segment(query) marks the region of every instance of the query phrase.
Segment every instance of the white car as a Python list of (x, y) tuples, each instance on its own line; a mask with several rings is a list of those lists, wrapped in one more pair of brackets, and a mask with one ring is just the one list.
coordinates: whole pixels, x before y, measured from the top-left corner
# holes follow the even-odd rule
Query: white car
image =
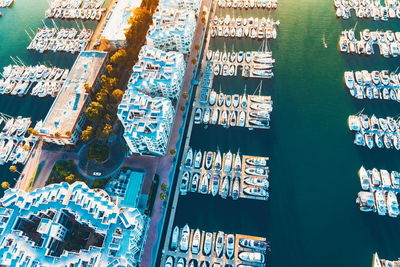
[(93, 172), (93, 176), (97, 176), (98, 177), (102, 175), (102, 173), (100, 172)]

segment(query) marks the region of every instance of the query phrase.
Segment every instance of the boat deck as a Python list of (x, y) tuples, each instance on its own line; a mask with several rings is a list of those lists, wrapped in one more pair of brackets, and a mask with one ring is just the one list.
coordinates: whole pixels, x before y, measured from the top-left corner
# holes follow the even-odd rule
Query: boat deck
[[(185, 172), (190, 172), (190, 177), (188, 183), (188, 187), (187, 192), (191, 193), (212, 194), (212, 178), (216, 175), (220, 175), (218, 195), (222, 194), (223, 183), (222, 183), (225, 176), (231, 177), (229, 184), (229, 192), (227, 198), (229, 197), (232, 198), (232, 191), (234, 178), (236, 177), (240, 179), (239, 194), (239, 198), (243, 198), (259, 200), (268, 200), (268, 192), (266, 196), (258, 196), (246, 194), (243, 190), (245, 188), (257, 187), (255, 186), (245, 184), (244, 179), (246, 177), (253, 178), (268, 179), (268, 175), (269, 169), (266, 165), (265, 167), (258, 166), (262, 168), (267, 171), (265, 176), (260, 176), (248, 174), (244, 171), (249, 167), (254, 167), (246, 163), (246, 160), (250, 158), (257, 159), (255, 158), (263, 159), (268, 162), (269, 158), (267, 157), (261, 157), (249, 156), (245, 155), (241, 156), (241, 165), (242, 167), (240, 171), (236, 171), (232, 169), (229, 171), (225, 171), (225, 161), (226, 153), (222, 153), (221, 169), (217, 170), (213, 165), (210, 170), (205, 168), (206, 156), (207, 152), (204, 152), (200, 168), (188, 167), (183, 164), (181, 166), (179, 178), (180, 180), (179, 184), (183, 183), (182, 182), (182, 177)], [(205, 193), (201, 192), (201, 185), (207, 174), (211, 175), (211, 179), (208, 183), (208, 191)], [(200, 174), (198, 183), (198, 187), (196, 191), (191, 191), (191, 186), (193, 175), (196, 173)], [(233, 154), (232, 159), (232, 163), (234, 163), (234, 159), (237, 154)], [(213, 151), (214, 160), (217, 153)]]
[[(233, 266), (239, 266), (239, 264), (250, 264), (243, 261), (239, 258), (239, 252), (245, 251), (248, 252), (254, 252), (255, 250), (248, 248), (241, 247), (239, 244), (239, 240), (244, 238), (256, 240), (265, 242), (266, 238), (250, 236), (248, 235), (235, 234), (235, 248), (234, 255), (232, 259), (228, 259), (226, 255), (226, 243), (227, 233), (224, 237), (225, 242), (224, 244), (223, 255), (220, 257), (216, 256), (215, 247), (217, 235), (217, 231), (212, 233), (212, 244), (211, 251), (210, 255), (205, 255), (203, 250), (204, 246), (206, 232), (203, 230), (201, 231), (200, 246), (199, 253), (197, 254), (192, 253), (191, 248), (192, 248), (193, 236), (196, 229), (190, 229), (189, 244), (189, 248), (187, 252), (180, 251), (178, 247), (176, 250), (167, 249), (169, 250), (164, 252), (162, 261), (161, 266), (165, 266), (165, 262), (170, 255), (174, 258), (174, 266), (175, 266), (179, 258), (184, 258), (186, 261), (186, 267), (193, 260), (197, 261), (197, 266), (200, 266), (200, 262), (209, 262), (211, 267), (213, 263), (218, 263), (222, 266), (229, 264)], [(265, 266), (265, 264), (255, 263), (251, 263), (251, 266), (258, 267)], [(167, 242), (170, 244), (170, 241)]]

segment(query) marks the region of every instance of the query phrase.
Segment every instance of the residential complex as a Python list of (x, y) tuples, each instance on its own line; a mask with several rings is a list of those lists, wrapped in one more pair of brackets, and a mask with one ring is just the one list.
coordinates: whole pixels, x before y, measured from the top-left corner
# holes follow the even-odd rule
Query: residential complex
[(166, 52), (145, 44), (142, 48), (139, 54), (139, 60), (133, 68), (133, 71), (128, 86), (128, 91), (138, 91), (154, 97), (160, 96), (172, 99), (177, 99), (180, 94), (184, 72), (186, 64), (183, 56), (184, 55), (178, 52)]
[(125, 129), (124, 136), (131, 153), (142, 154), (150, 154), (160, 156), (164, 155), (166, 153), (171, 127), (172, 129), (173, 120), (175, 112), (171, 102), (169, 99), (161, 97), (151, 97), (139, 92), (135, 93), (128, 92), (124, 96), (118, 108), (118, 117), (122, 123)]
[(110, 45), (116, 48), (124, 47), (126, 44), (125, 31), (129, 26), (128, 21), (132, 14), (132, 10), (133, 10), (141, 5), (142, 0), (119, 0), (115, 6), (109, 19), (102, 33), (102, 37), (103, 37), (109, 41)]
[(100, 81), (101, 72), (105, 64), (107, 56), (107, 52), (93, 51), (86, 51), (80, 53), (73, 66), (61, 90), (50, 109), (45, 119), (37, 124), (36, 128), (45, 141), (61, 145), (69, 145), (74, 144), (78, 141), (82, 128), (86, 116), (82, 116), (85, 109), (89, 102), (89, 94), (84, 87), (95, 88)]
[(168, 8), (160, 8), (153, 16), (153, 26), (150, 27), (147, 38), (147, 43), (159, 49), (166, 51), (177, 51), (188, 55), (192, 46), (192, 41), (196, 25), (195, 13), (193, 10)]
[(0, 200), (1, 205), (0, 212), (0, 265), (6, 266), (137, 266), (139, 259), (145, 231), (146, 219), (136, 208), (120, 208), (110, 201), (110, 197), (102, 190), (93, 190), (88, 188), (85, 183), (76, 182), (71, 185), (66, 183), (54, 184), (29, 192), (16, 189), (8, 189)]

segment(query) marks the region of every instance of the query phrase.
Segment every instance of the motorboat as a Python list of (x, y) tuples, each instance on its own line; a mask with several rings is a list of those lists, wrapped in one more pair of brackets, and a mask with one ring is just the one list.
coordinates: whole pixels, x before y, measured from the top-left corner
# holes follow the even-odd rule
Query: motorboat
[(218, 121), (219, 115), (219, 111), (218, 109), (214, 109), (212, 113), (211, 122), (212, 125), (216, 125)]
[(203, 194), (207, 194), (209, 190), (209, 182), (211, 178), (211, 174), (209, 173), (207, 173), (203, 175), (200, 186), (200, 193)]
[(250, 177), (246, 177), (245, 179), (244, 177), (244, 182), (249, 185), (251, 185), (261, 187), (268, 189), (269, 185), (269, 181), (265, 178), (258, 178)]
[(223, 199), (226, 199), (229, 194), (230, 186), (230, 176), (225, 176), (222, 181), (221, 192), (220, 194)]
[(194, 123), (196, 124), (200, 124), (202, 119), (202, 110), (201, 108), (197, 108), (195, 112)]
[(190, 173), (187, 171), (185, 171), (182, 176), (181, 184), (180, 187), (180, 191), (181, 195), (186, 195), (188, 187), (188, 185), (190, 177)]
[(207, 151), (205, 162), (205, 168), (208, 170), (210, 170), (212, 166), (213, 160), (213, 156), (214, 158), (213, 152), (209, 151), (208, 153)]
[(187, 252), (189, 247), (189, 241), (190, 229), (188, 225), (186, 224), (183, 228), (182, 230), (180, 242), (180, 250), (183, 252)]
[(224, 171), (226, 172), (230, 172), (232, 168), (232, 159), (233, 155), (232, 155), (231, 151), (227, 151), (229, 152), (225, 154), (224, 161)]
[(269, 247), (268, 243), (264, 241), (257, 240), (246, 238), (244, 238), (239, 240), (239, 245), (245, 248), (249, 248), (255, 250), (265, 252)]
[(232, 198), (233, 200), (237, 200), (239, 198), (240, 190), (240, 179), (239, 177), (235, 177), (233, 181), (232, 188)]
[(239, 95), (236, 94), (232, 96), (233, 101), (231, 102), (233, 102), (233, 106), (234, 108), (238, 108), (239, 106), (239, 102), (240, 98)]
[(193, 152), (192, 148), (189, 148), (189, 149), (186, 155), (185, 164), (183, 164), (187, 167), (191, 167), (193, 163)]
[(223, 93), (219, 93), (218, 98), (217, 106), (218, 104), (218, 106), (222, 106), (224, 103), (225, 99), (225, 95)]
[(267, 165), (267, 160), (265, 158), (251, 157), (252, 158), (247, 158), (245, 162), (250, 165), (257, 166), (261, 166), (266, 167)]
[(241, 164), (242, 162), (239, 151), (238, 151), (235, 157), (234, 163), (233, 167), (234, 165), (234, 170), (237, 171), (241, 171), (242, 167)]
[(183, 258), (179, 258), (178, 262), (177, 263), (176, 267), (185, 267), (185, 259)]
[(193, 236), (192, 245), (191, 251), (192, 253), (197, 255), (199, 253), (200, 249), (200, 244), (201, 234), (199, 229), (196, 229)]
[(237, 118), (236, 113), (235, 111), (230, 111), (229, 120), (229, 125), (233, 127), (236, 126), (237, 122)]
[(221, 231), (219, 231), (216, 237), (215, 242), (215, 248), (216, 256), (221, 258), (224, 247), (224, 233)]
[(243, 189), (243, 192), (248, 195), (259, 197), (264, 197), (268, 198), (268, 193), (264, 188), (258, 187), (247, 187)]
[(246, 119), (246, 112), (244, 111), (240, 111), (237, 122), (237, 126), (242, 127), (246, 126), (245, 125)]
[(211, 111), (210, 108), (206, 108), (204, 113), (203, 120), (203, 124), (208, 124), (210, 120), (210, 115)]
[(212, 196), (216, 196), (217, 195), (219, 191), (220, 181), (220, 175), (216, 174), (215, 174), (212, 179), (212, 186), (211, 190)]
[(387, 194), (387, 201), (388, 213), (390, 217), (397, 217), (399, 214), (399, 206), (398, 201), (396, 195), (393, 191), (389, 191)]
[(359, 174), (361, 186), (363, 190), (369, 190), (369, 189), (371, 185), (371, 180), (368, 173), (364, 167), (362, 166), (359, 171), (358, 174)]
[(202, 159), (203, 154), (202, 154), (201, 150), (198, 150), (196, 153), (194, 163), (194, 168), (200, 169), (199, 168), (201, 167)]
[(194, 173), (192, 178), (190, 191), (193, 192), (197, 192), (199, 184), (200, 174), (198, 173)]
[(173, 267), (173, 262), (174, 264), (173, 257), (172, 256), (168, 256), (168, 257), (164, 266), (165, 267)]
[(222, 159), (221, 154), (218, 148), (214, 162), (214, 166), (213, 166), (215, 170), (219, 171), (221, 169), (222, 163)]
[(376, 192), (375, 190), (375, 198), (377, 209), (378, 214), (381, 215), (386, 215), (387, 211), (387, 206), (386, 202), (385, 191), (381, 190), (377, 190)]
[(392, 171), (391, 174), (391, 180), (393, 188), (398, 189), (400, 188), (400, 176), (398, 172), (396, 171)]
[(213, 90), (211, 90), (209, 97), (209, 103), (212, 107), (214, 105), (216, 101), (217, 93)]
[(232, 102), (232, 100), (231, 95), (226, 95), (225, 99), (225, 103), (226, 107), (230, 107)]
[(203, 251), (206, 256), (210, 255), (212, 247), (212, 240), (213, 236), (212, 233), (208, 232), (206, 232), (205, 235), (205, 239), (203, 247)]
[(235, 238), (233, 234), (228, 234), (226, 238), (226, 255), (228, 259), (232, 259), (234, 255), (235, 243)]
[(247, 167), (249, 168), (245, 168), (245, 173), (249, 175), (262, 176), (267, 177), (268, 175), (268, 170), (267, 168), (257, 167)]
[(179, 238), (180, 230), (178, 226), (175, 226), (174, 230), (173, 231), (171, 242), (171, 246), (170, 244), (172, 250), (176, 250), (178, 244)]
[(241, 251), (243, 252), (239, 252), (239, 259), (243, 260), (242, 261), (254, 263), (263, 263), (265, 262), (265, 258), (264, 254), (263, 254), (259, 252), (253, 252)]
[(246, 109), (248, 105), (247, 98), (246, 94), (244, 93), (241, 98), (241, 107), (244, 109)]

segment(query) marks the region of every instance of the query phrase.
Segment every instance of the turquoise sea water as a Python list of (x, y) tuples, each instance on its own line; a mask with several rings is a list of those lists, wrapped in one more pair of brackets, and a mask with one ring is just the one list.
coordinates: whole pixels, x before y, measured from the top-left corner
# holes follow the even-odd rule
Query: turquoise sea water
[[(269, 266), (280, 267), (302, 266), (307, 267), (358, 267), (371, 266), (372, 253), (378, 251), (383, 258), (394, 259), (400, 257), (400, 220), (359, 211), (355, 203), (356, 195), (361, 189), (357, 172), (360, 166), (400, 170), (399, 152), (387, 150), (370, 150), (353, 145), (354, 134), (347, 129), (347, 117), (365, 108), (365, 114), (387, 116), (400, 116), (400, 104), (383, 101), (362, 101), (352, 98), (343, 85), (343, 71), (354, 69), (380, 70), (385, 69), (394, 70), (400, 65), (398, 59), (384, 59), (377, 55), (370, 57), (348, 56), (339, 53), (337, 43), (342, 30), (354, 27), (358, 20), (356, 32), (366, 28), (373, 30), (382, 29), (400, 30), (400, 25), (398, 21), (384, 23), (355, 19), (343, 21), (336, 18), (332, 0), (281, 0), (276, 11), (247, 11), (231, 10), (217, 11), (217, 15), (228, 14), (245, 17), (270, 15), (281, 22), (277, 40), (268, 42), (276, 60), (275, 78), (264, 83), (262, 94), (272, 96), (274, 107), (272, 114), (271, 130), (259, 130), (249, 131), (245, 129), (195, 126), (191, 139), (191, 147), (214, 150), (218, 147), (223, 151), (239, 149), (245, 155), (270, 156), (270, 198), (267, 202), (248, 200), (224, 200), (198, 194), (189, 194), (179, 200), (174, 224), (182, 226), (187, 223), (190, 227), (211, 231), (221, 230), (227, 233), (238, 233), (266, 237), (271, 241), (272, 251), (267, 257)], [(213, 88), (229, 93), (242, 93), (245, 84), (249, 93), (253, 92), (259, 81), (236, 78), (216, 78)], [(211, 42), (211, 49), (231, 48), (249, 50), (260, 48), (260, 43), (249, 40), (238, 40), (218, 39)], [(323, 45), (324, 37), (328, 48)]]
[[(4, 9), (0, 9), (3, 15), (0, 19), (0, 71), (5, 66), (13, 63), (10, 57), (19, 58), (27, 65), (43, 64), (66, 68), (70, 68), (74, 61), (76, 55), (61, 53), (54, 53), (52, 52), (43, 54), (25, 49), (31, 43), (27, 33), (32, 37), (37, 28), (43, 27), (44, 23), (49, 27), (54, 27), (54, 24), (60, 27), (77, 27), (77, 23), (72, 21), (50, 20), (45, 19), (44, 13), (48, 6), (47, 0), (17, 0), (11, 8)], [(45, 117), (54, 99), (49, 97), (47, 98), (40, 98), (27, 95), (23, 97), (1, 95), (0, 98), (0, 112), (15, 116), (31, 117), (34, 125), (37, 121)], [(0, 182), (7, 179), (12, 185), (14, 182), (12, 178), (17, 176), (8, 171), (8, 165), (5, 166), (0, 166)], [(95, 28), (96, 22), (84, 22), (84, 25), (89, 28)], [(78, 20), (78, 24), (82, 29), (82, 24)], [(23, 166), (19, 166), (20, 170)]]

